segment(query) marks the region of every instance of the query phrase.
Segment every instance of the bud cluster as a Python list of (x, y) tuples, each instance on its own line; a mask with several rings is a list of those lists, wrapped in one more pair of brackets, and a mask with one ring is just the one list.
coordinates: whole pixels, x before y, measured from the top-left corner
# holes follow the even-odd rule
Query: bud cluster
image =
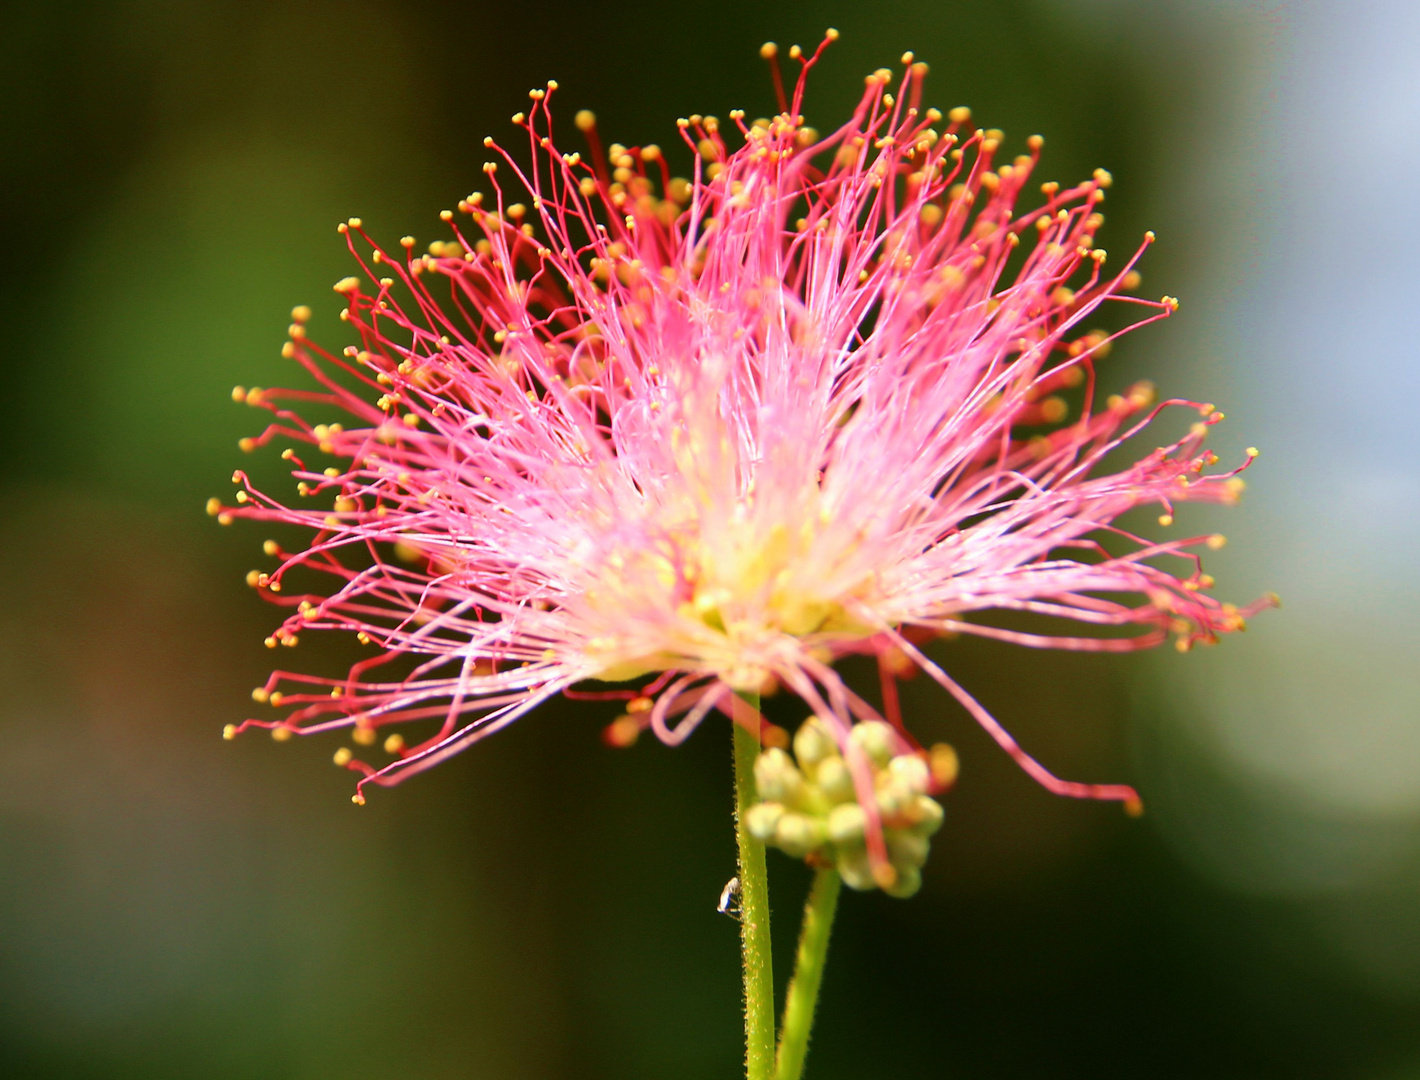
[(889, 724), (872, 720), (853, 726), (849, 741), (862, 751), (874, 772), (874, 800), (881, 819), (892, 874), (874, 873), (867, 850), (868, 815), (858, 799), (850, 770), (832, 734), (820, 721), (812, 717), (801, 725), (793, 740), (793, 757), (781, 749), (766, 749), (755, 762), (754, 775), (760, 801), (747, 811), (746, 825), (751, 834), (764, 843), (815, 864), (834, 866), (851, 889), (868, 890), (880, 885), (890, 895), (907, 898), (921, 887), (921, 869), (929, 852), (929, 837), (939, 829), (945, 812), (929, 795), (930, 773), (927, 762), (915, 753), (894, 753), (899, 738)]

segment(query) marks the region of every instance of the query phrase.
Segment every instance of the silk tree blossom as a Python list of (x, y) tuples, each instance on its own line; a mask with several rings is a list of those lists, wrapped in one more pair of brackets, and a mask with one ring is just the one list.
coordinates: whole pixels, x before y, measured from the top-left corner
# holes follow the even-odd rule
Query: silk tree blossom
[[(503, 150), (485, 167), (493, 195), (461, 201), (449, 240), (391, 256), (354, 219), (341, 229), (362, 272), (335, 285), (360, 344), (329, 354), (305, 336), (306, 309), (298, 307), (286, 350), (320, 388), (234, 392), (275, 417), (246, 450), (284, 439), (301, 498), (289, 505), (237, 473), (236, 506), (210, 503), (212, 513), (313, 528), (304, 550), (267, 546), (280, 565), (249, 580), (290, 614), (267, 644), (276, 647), (312, 630), (351, 630), (372, 652), (338, 679), (278, 670), (253, 696), (285, 714), (245, 722), (285, 737), (348, 728), (361, 747), (397, 724), (381, 766), (341, 749), (336, 760), (361, 774), (355, 799), (443, 760), (586, 680), (631, 684), (628, 713), (668, 744), (680, 743), (712, 710), (757, 719), (737, 695), (782, 686), (798, 695), (841, 746), (883, 857), (870, 763), (849, 735), (855, 722), (887, 718), (908, 750), (892, 678), (915, 666), (940, 684), (1037, 780), (1060, 795), (1132, 801), (1132, 788), (1061, 781), (1027, 755), (973, 697), (920, 648), (930, 637), (966, 633), (1034, 647), (1123, 652), (1175, 639), (1181, 650), (1243, 627), (1251, 612), (1214, 600), (1197, 552), (1221, 537), (1146, 540), (1117, 524), (1127, 510), (1155, 505), (1169, 525), (1177, 502), (1235, 502), (1241, 467), (1219, 472), (1203, 438), (1223, 416), (1205, 403), (1154, 400), (1146, 384), (1100, 401), (1094, 367), (1118, 335), (1086, 329), (1108, 303), (1145, 326), (1178, 307), (1132, 295), (1141, 247), (1113, 273), (1095, 242), (1108, 175), (1026, 196), (1042, 144), (1002, 164), (1000, 132), (975, 130), (968, 111), (922, 108), (923, 64), (871, 74), (852, 118), (824, 135), (801, 116), (805, 77), (822, 45), (770, 121), (693, 117), (677, 122), (695, 162), (691, 181), (674, 179), (658, 147), (601, 149), (592, 115), (576, 115), (590, 155), (555, 148), (551, 82), (512, 121), (527, 134), (528, 155)], [(882, 711), (847, 687), (832, 663), (849, 653), (877, 654), (884, 679)], [(1193, 416), (1183, 436), (1120, 467), (1121, 449), (1166, 409)], [(1024, 613), (1084, 628), (1051, 634), (991, 623), (988, 612)], [(346, 414), (343, 423), (310, 423), (296, 408)]]

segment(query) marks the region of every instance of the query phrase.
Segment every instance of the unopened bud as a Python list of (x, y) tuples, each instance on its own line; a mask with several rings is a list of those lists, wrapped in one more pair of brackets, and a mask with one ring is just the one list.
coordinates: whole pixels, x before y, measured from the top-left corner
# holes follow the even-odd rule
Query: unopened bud
[(889, 895), (898, 898), (908, 898), (920, 890), (922, 882), (920, 870), (916, 866), (907, 865), (898, 868), (894, 882), (882, 885), (883, 891)]
[(838, 756), (838, 747), (831, 734), (822, 723), (814, 717), (801, 724), (793, 739), (793, 747), (795, 755), (801, 767), (808, 770), (830, 756)]
[(766, 802), (757, 804), (747, 809), (745, 817), (745, 825), (750, 834), (762, 842), (768, 842), (773, 838), (777, 824), (786, 811), (783, 805), (775, 802)]
[(887, 766), (892, 778), (915, 795), (924, 795), (928, 789), (929, 772), (927, 763), (916, 755), (903, 754), (893, 758)]
[(845, 762), (839, 757), (829, 757), (820, 762), (815, 772), (815, 781), (819, 789), (831, 803), (842, 803), (851, 801), (856, 797), (851, 774)]
[(855, 845), (863, 843), (867, 821), (867, 814), (858, 803), (843, 803), (833, 808), (827, 819), (827, 830), (829, 839), (836, 845)]
[(885, 767), (893, 756), (894, 733), (890, 725), (880, 721), (863, 721), (854, 726), (850, 734), (850, 740), (858, 746), (878, 768)]
[(936, 833), (940, 828), (944, 819), (944, 810), (936, 800), (924, 795), (915, 800), (906, 815), (911, 822), (910, 828), (918, 835), (928, 837)]
[(919, 868), (925, 864), (929, 850), (927, 839), (909, 832), (894, 831), (887, 838), (887, 846), (890, 859), (900, 870), (904, 866)]
[(878, 887), (872, 872), (871, 865), (865, 850), (840, 856), (836, 864), (837, 869), (845, 884), (857, 891), (868, 891)]
[(753, 766), (757, 790), (762, 800), (775, 802), (790, 802), (797, 796), (803, 785), (803, 778), (787, 753), (778, 749), (769, 749), (760, 755)]
[(915, 795), (899, 783), (890, 781), (881, 785), (875, 790), (875, 800), (883, 818), (894, 824), (898, 823), (903, 815), (915, 799)]
[(821, 822), (801, 814), (786, 812), (779, 819), (775, 827), (774, 838), (775, 845), (792, 857), (802, 858), (821, 845), (826, 838), (826, 830)]
[(794, 754), (802, 768), (809, 769), (832, 756), (838, 756), (838, 747), (831, 732), (816, 717), (810, 717), (799, 725), (798, 731), (794, 733)]

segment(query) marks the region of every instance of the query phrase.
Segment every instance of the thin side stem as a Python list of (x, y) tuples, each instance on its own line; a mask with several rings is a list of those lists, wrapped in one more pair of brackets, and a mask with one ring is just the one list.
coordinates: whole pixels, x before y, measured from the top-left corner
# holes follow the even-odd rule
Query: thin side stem
[[(736, 804), (735, 823), (738, 849), (741, 908), (741, 925), (746, 1044), (746, 1080), (772, 1080), (775, 1056), (774, 999), (765, 847), (748, 832), (745, 822), (746, 811), (757, 800), (752, 767), (760, 751), (759, 737), (738, 722), (733, 724)], [(744, 695), (745, 701), (757, 710), (758, 696)]]
[(832, 925), (841, 888), (841, 877), (835, 868), (818, 868), (806, 903), (794, 974), (787, 993), (780, 1039), (775, 1080), (799, 1080), (802, 1073), (825, 963)]

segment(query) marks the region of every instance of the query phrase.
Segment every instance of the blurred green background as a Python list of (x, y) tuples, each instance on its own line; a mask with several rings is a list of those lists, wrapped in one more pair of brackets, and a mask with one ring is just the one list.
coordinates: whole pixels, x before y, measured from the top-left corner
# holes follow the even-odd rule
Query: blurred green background
[[(1165, 391), (1223, 405), (1223, 448), (1263, 447), (1249, 499), (1225, 516), (1185, 509), (1184, 527), (1227, 528), (1234, 542), (1209, 565), (1235, 600), (1275, 587), (1290, 604), (1212, 653), (1117, 658), (1027, 653), (988, 643), (951, 643), (939, 656), (1047, 765), (1072, 778), (1136, 782), (1150, 810), (1144, 820), (1047, 796), (936, 691), (912, 682), (904, 702), (923, 739), (954, 742), (964, 766), (919, 897), (848, 896), (839, 919), (809, 1071), (812, 1077), (1302, 1077), (1392, 1080), (1420, 1077), (1420, 722), (1416, 664), (1420, 459), (1413, 433), (1416, 380), (1413, 176), (1420, 161), (1420, 17), (1409, 0), (1254, 3), (1219, 0), (945, 0), (494, 5), (450, 0), (52, 0), (0, 5), (0, 172), (6, 419), (0, 430), (0, 1074), (6, 1077), (281, 1078), (726, 1078), (740, 1069), (736, 925), (713, 909), (733, 866), (727, 732), (710, 725), (683, 748), (605, 749), (598, 736), (611, 708), (561, 704), (356, 811), (327, 741), (220, 740), (265, 675), (273, 614), (241, 582), (265, 535), (213, 526), (201, 504), (222, 491), (254, 415), (229, 401), (229, 387), (292, 379), (279, 351), (292, 304), (312, 303), (316, 338), (344, 345), (330, 284), (349, 271), (335, 222), (358, 213), (382, 240), (440, 236), (436, 214), (481, 181), (482, 135), (505, 134), (529, 87), (558, 78), (564, 110), (595, 107), (607, 138), (672, 145), (677, 115), (773, 108), (759, 43), (813, 43), (830, 24), (844, 32), (813, 80), (806, 111), (823, 128), (847, 112), (868, 73), (910, 48), (933, 65), (928, 98), (943, 108), (965, 102), (1016, 145), (1037, 130), (1048, 137), (1042, 180), (1113, 170), (1105, 243), (1122, 251), (1154, 227), (1145, 288), (1183, 297), (1182, 315), (1129, 341), (1105, 369), (1112, 387), (1147, 374)], [(779, 970), (787, 973), (806, 872), (771, 854)], [(311, 642), (304, 664), (337, 670), (346, 644)]]

